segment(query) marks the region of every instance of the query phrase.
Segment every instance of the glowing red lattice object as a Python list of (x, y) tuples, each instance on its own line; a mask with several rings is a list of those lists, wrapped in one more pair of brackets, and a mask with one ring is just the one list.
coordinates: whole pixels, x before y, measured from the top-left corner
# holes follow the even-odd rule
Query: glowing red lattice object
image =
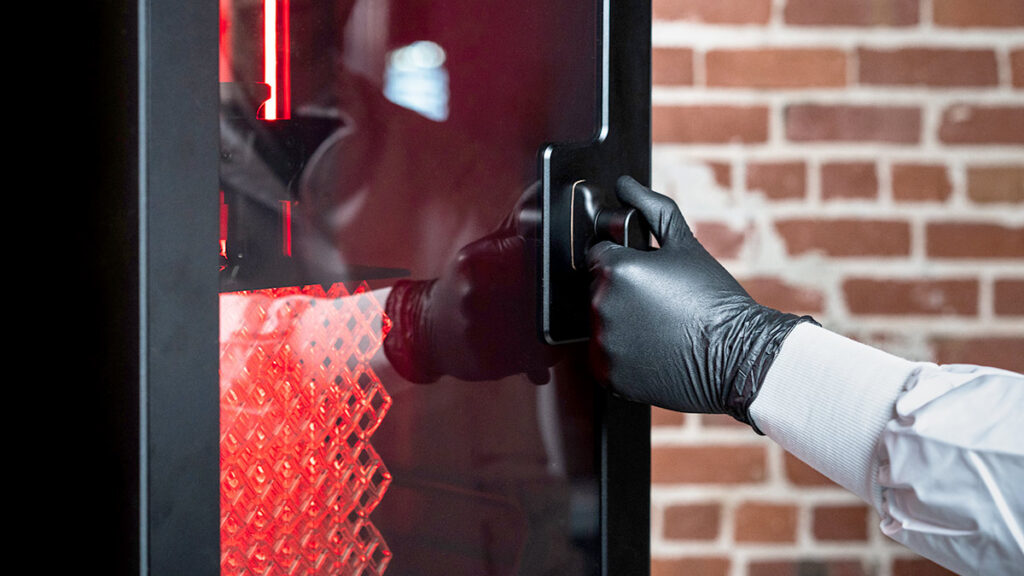
[(389, 487), (391, 476), (369, 441), (392, 403), (370, 363), (379, 350), (390, 323), (379, 302), (364, 283), (350, 293), (338, 283), (326, 291), (320, 286), (286, 288), (222, 294), (220, 300), (220, 436), (221, 576), (382, 574), (392, 555), (369, 516)]

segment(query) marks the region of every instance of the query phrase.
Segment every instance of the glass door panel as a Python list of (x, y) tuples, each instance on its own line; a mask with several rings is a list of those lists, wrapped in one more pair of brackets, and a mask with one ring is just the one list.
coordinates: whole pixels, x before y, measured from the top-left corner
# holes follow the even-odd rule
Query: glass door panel
[(548, 142), (584, 142), (593, 137), (597, 121), (598, 4), (592, 1), (402, 0), (221, 0), (221, 120), (220, 470), (221, 574), (591, 574), (599, 572), (598, 456), (594, 398), (578, 348), (541, 345), (536, 324), (536, 202), (538, 151)]

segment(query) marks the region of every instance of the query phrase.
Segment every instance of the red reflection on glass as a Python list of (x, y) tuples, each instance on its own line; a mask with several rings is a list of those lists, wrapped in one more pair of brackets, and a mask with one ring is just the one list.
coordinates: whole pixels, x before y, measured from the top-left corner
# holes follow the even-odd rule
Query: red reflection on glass
[(220, 271), (226, 267), (223, 263), (227, 258), (227, 241), (229, 216), (228, 207), (225, 201), (225, 196), (223, 191), (219, 191), (219, 253), (221, 260)]
[(231, 23), (230, 19), (231, 5), (231, 0), (220, 0), (219, 7), (219, 45), (220, 51), (219, 64), (219, 78), (221, 82), (229, 82), (233, 80), (233, 76), (231, 72)]
[(282, 211), (282, 252), (284, 256), (291, 257), (292, 255), (292, 201), (281, 201)]
[(291, 104), (290, 100), (291, 92), (290, 82), (291, 78), (290, 35), (290, 0), (277, 0), (279, 5), (278, 32), (277, 50), (279, 55), (278, 70), (278, 82), (279, 116), (286, 119), (290, 118)]
[(392, 403), (370, 363), (380, 348), (389, 322), (378, 300), (364, 283), (350, 293), (338, 283), (325, 292), (320, 285), (221, 294), (220, 304), (220, 387), (221, 575), (380, 574), (385, 571), (392, 554), (369, 518), (388, 488), (392, 477), (369, 441)]

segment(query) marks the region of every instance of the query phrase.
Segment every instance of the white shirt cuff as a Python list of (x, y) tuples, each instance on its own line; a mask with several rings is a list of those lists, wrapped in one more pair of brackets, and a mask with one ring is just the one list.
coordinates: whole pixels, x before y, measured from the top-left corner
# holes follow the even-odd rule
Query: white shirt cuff
[(749, 411), (758, 428), (789, 452), (831, 479), (877, 507), (881, 500), (875, 473), (878, 465), (874, 456), (877, 442), (884, 427), (895, 415), (895, 403), (905, 384), (919, 365), (854, 341), (809, 323), (801, 323), (789, 334), (767, 375), (760, 391)]

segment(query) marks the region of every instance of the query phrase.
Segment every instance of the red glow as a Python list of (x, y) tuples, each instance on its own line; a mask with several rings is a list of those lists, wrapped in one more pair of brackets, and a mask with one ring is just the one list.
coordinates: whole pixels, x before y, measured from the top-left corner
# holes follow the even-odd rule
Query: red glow
[(292, 202), (288, 201), (281, 201), (282, 209), (282, 251), (285, 256), (292, 257)]
[[(225, 196), (223, 191), (220, 191), (219, 230), (220, 230), (219, 239), (219, 245), (220, 255), (223, 261), (227, 259), (227, 253), (226, 246), (228, 231), (228, 212), (229, 208), (225, 201)], [(221, 266), (221, 270), (225, 267)]]
[(290, 0), (278, 0), (280, 7), (279, 14), (278, 37), (277, 49), (279, 56), (278, 62), (279, 70), (278, 84), (279, 114), (281, 118), (290, 118), (291, 104), (290, 100), (291, 90), (290, 81), (291, 77), (290, 70)]
[(339, 283), (326, 292), (320, 285), (223, 294), (220, 303), (221, 343), (220, 383), (221, 575), (228, 576), (256, 574), (336, 575), (341, 574), (382, 574), (386, 569), (392, 554), (369, 518), (390, 484), (391, 476), (369, 441), (392, 403), (370, 363), (384, 340), (383, 327), (390, 324), (379, 303), (364, 283), (350, 293)]
[(231, 72), (231, 22), (230, 18), (231, 8), (231, 0), (220, 0), (219, 5), (219, 52), (220, 56), (219, 61), (219, 78), (220, 82), (229, 82), (233, 80), (233, 76)]

